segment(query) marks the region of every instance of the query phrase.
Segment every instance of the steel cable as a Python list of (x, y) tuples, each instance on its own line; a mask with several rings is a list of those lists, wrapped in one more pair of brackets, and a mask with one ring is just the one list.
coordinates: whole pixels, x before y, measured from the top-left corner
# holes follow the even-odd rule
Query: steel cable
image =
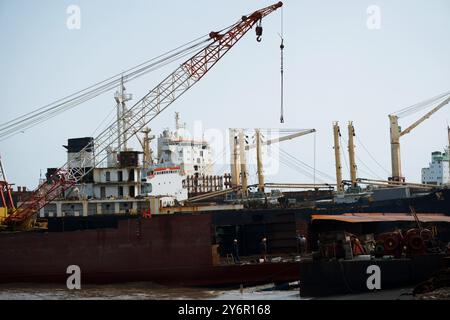
[[(0, 138), (6, 139), (22, 130), (27, 129), (37, 124), (47, 120), (57, 114), (67, 110), (98, 96), (117, 87), (121, 81), (128, 82), (175, 61), (182, 58), (196, 50), (199, 46), (211, 41), (209, 38), (168, 56), (167, 55), (177, 49), (174, 49), (166, 53), (132, 68), (128, 69), (125, 73), (118, 74), (80, 91), (58, 100), (52, 103), (4, 123), (0, 127)], [(167, 56), (149, 65), (148, 63), (164, 56)], [(177, 48), (185, 47), (186, 44)], [(192, 40), (189, 44), (196, 40)]]

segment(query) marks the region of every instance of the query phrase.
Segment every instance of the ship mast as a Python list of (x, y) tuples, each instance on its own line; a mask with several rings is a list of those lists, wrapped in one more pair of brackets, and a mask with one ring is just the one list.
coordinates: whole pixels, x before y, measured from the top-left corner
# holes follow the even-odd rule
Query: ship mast
[(141, 131), (144, 135), (142, 139), (143, 140), (139, 139), (139, 141), (142, 147), (143, 151), (143, 160), (144, 168), (148, 168), (149, 166), (153, 164), (153, 159), (151, 145), (151, 141), (156, 138), (155, 137), (154, 135), (150, 135), (151, 130), (148, 126)]
[(229, 132), (230, 149), (231, 160), (230, 158), (231, 174), (231, 181), (232, 187), (235, 187), (239, 185), (239, 178), (240, 174), (239, 163), (238, 146), (237, 141), (236, 129), (230, 129)]
[(340, 144), (339, 139), (341, 135), (340, 132), (339, 124), (336, 120), (336, 122), (333, 122), (334, 144), (335, 156), (336, 178), (337, 192), (339, 193), (343, 192), (342, 177), (342, 169), (340, 153)]
[[(242, 17), (229, 28), (216, 32), (209, 33), (208, 39), (204, 39), (205, 46), (195, 53), (152, 89), (129, 109), (126, 106), (125, 102), (132, 98), (124, 92), (123, 79), (116, 97), (116, 101), (122, 112), (120, 119), (127, 118), (125, 131), (122, 121), (121, 144), (117, 143), (117, 148), (126, 150), (126, 142), (140, 132), (155, 118), (203, 78), (219, 61), (226, 54), (236, 45), (249, 30), (256, 29), (257, 33), (257, 41), (261, 40), (262, 30), (261, 23), (262, 19), (283, 6), (283, 2), (279, 2)], [(81, 181), (87, 175), (94, 170), (94, 167), (73, 167), (72, 161), (68, 161), (51, 175), (48, 180), (52, 183), (41, 183), (20, 206), (16, 213), (9, 216), (5, 222), (11, 229), (23, 224), (37, 214), (39, 210)], [(118, 121), (114, 121), (106, 128), (87, 146), (74, 156), (83, 160), (87, 149), (95, 151), (88, 156), (97, 164), (108, 158), (108, 151), (112, 143), (115, 143), (118, 137)]]
[(348, 126), (348, 132), (349, 138), (348, 147), (349, 155), (350, 169), (351, 183), (352, 187), (357, 187), (357, 167), (355, 159), (355, 147), (354, 142), (355, 132), (354, 128), (353, 123), (352, 121), (349, 121)]
[(127, 107), (126, 102), (132, 100), (132, 95), (126, 93), (126, 89), (124, 85), (124, 79), (122, 75), (119, 87), (115, 94), (115, 100), (117, 104), (117, 120), (116, 118), (117, 126), (117, 137), (118, 135), (117, 144), (117, 152), (123, 151), (127, 151), (128, 147), (127, 146), (128, 137), (129, 117), (129, 113)]
[(243, 197), (247, 197), (248, 193), (248, 187), (247, 166), (246, 162), (245, 143), (245, 138), (244, 131), (242, 128), (239, 132), (239, 151), (241, 171), (241, 179), (242, 193)]
[(261, 141), (262, 143), (261, 130), (259, 129), (255, 129), (256, 143), (256, 148), (257, 164), (258, 184), (258, 191), (260, 192), (264, 192), (264, 178), (263, 167), (262, 158)]

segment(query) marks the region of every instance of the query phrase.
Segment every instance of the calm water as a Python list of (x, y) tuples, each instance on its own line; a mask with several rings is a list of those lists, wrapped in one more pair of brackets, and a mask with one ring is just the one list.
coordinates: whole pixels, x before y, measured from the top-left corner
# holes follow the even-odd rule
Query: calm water
[(62, 300), (97, 299), (139, 300), (156, 299), (160, 300), (167, 299), (244, 299), (300, 299), (298, 289), (285, 290), (281, 291), (265, 291), (270, 285), (264, 286), (244, 288), (242, 292), (238, 289), (220, 289), (186, 288), (166, 287), (148, 283), (132, 283), (132, 284), (89, 286), (85, 286), (80, 290), (69, 290), (61, 286), (24, 284), (0, 285), (0, 300), (15, 300), (19, 299), (34, 300)]
[[(71, 291), (59, 286), (27, 284), (0, 285), (0, 300), (18, 300), (22, 299), (29, 300), (89, 300), (93, 299), (98, 300), (145, 300), (154, 299), (159, 300), (170, 299), (174, 300), (181, 299), (196, 299), (207, 300), (211, 299), (218, 300), (226, 299), (235, 300), (301, 300), (298, 289), (294, 289), (279, 291), (269, 291), (264, 290), (271, 287), (270, 285), (264, 286), (244, 288), (242, 294), (239, 289), (219, 289), (179, 288), (159, 286), (154, 284), (146, 283), (131, 283), (133, 284), (92, 286), (86, 286), (79, 290), (75, 290)], [(380, 299), (395, 300), (397, 299), (406, 300), (412, 299), (411, 293), (411, 288), (406, 288), (402, 289), (390, 290), (374, 293), (329, 297), (326, 299), (330, 299), (345, 300), (343, 299), (376, 300)]]

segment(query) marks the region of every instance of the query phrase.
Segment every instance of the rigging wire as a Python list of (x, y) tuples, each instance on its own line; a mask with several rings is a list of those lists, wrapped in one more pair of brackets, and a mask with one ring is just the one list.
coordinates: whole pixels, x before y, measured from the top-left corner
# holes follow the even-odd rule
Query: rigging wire
[(404, 117), (412, 114), (424, 109), (428, 107), (432, 104), (434, 103), (441, 102), (440, 100), (444, 100), (446, 98), (450, 95), (450, 91), (449, 91), (447, 92), (446, 92), (426, 100), (405, 108), (398, 111), (393, 114), (399, 117)]
[[(119, 84), (124, 74), (124, 71), (100, 82), (61, 99), (18, 117), (0, 125), (0, 138), (3, 137), (2, 141), (18, 133), (22, 130), (27, 129), (56, 115), (53, 110), (59, 107), (63, 107), (60, 111), (67, 110), (64, 106), (71, 102), (75, 103), (69, 107), (73, 107), (93, 98), (100, 94), (110, 90)], [(185, 56), (201, 45), (212, 40), (208, 35), (204, 35), (154, 58), (127, 70), (125, 72), (130, 72), (124, 82), (132, 80), (143, 74), (147, 74), (148, 69), (153, 65), (156, 69)], [(239, 21), (218, 31), (220, 33), (225, 30), (233, 28), (240, 23)], [(98, 88), (95, 87), (117, 77), (118, 78)], [(163, 58), (147, 66), (145, 65), (159, 58)], [(180, 49), (193, 43), (195, 43), (191, 46), (183, 49)], [(164, 58), (163, 57), (173, 52), (176, 53)], [(45, 112), (49, 112), (49, 116), (45, 118)], [(204, 37), (208, 37), (201, 41)], [(30, 122), (26, 123), (27, 119)], [(142, 67), (141, 70), (137, 68)], [(92, 89), (91, 92), (87, 90)], [(7, 130), (7, 132), (1, 132)]]
[(312, 178), (312, 175), (299, 164), (292, 158), (290, 154), (286, 153), (285, 151), (280, 148), (279, 149), (279, 161), (286, 166), (297, 172), (302, 174), (303, 175), (309, 177), (307, 178)]
[(106, 122), (106, 121), (110, 120), (109, 118), (114, 114), (116, 110), (116, 106), (114, 106), (104, 119), (100, 122), (96, 129), (95, 129), (91, 135), (91, 136), (95, 136), (95, 135)]
[[(290, 156), (295, 162), (304, 167), (310, 170), (314, 170), (314, 167), (313, 167), (302, 161), (296, 158), (284, 151), (284, 153)], [(332, 180), (335, 178), (330, 175), (326, 173), (321, 171), (316, 168), (315, 170), (317, 174), (323, 178)]]
[[(6, 137), (4, 140), (17, 133), (25, 128), (29, 128), (52, 117), (50, 116), (47, 118), (41, 114), (50, 111), (49, 115), (56, 115), (52, 110), (63, 105), (61, 112), (67, 109), (64, 105), (73, 101), (74, 105), (68, 105), (72, 107), (93, 98), (100, 94), (110, 90), (116, 86), (121, 79), (117, 79), (104, 85), (99, 88), (94, 87), (118, 76), (122, 77), (123, 73), (121, 73), (102, 81), (85, 89), (84, 89), (64, 98), (58, 100), (52, 103), (7, 122), (1, 125), (0, 126), (0, 137)], [(185, 56), (191, 53), (202, 44), (212, 41), (209, 37), (208, 38), (177, 52), (150, 65), (134, 71), (126, 76), (125, 82), (135, 79), (139, 76), (147, 73)], [(164, 56), (180, 48), (182, 48), (206, 36), (202, 36), (159, 56), (132, 68), (131, 68), (126, 71), (134, 70), (148, 62)], [(58, 105), (54, 106), (54, 104), (68, 99), (74, 96), (75, 97)], [(235, 26), (238, 22), (219, 31), (220, 32)], [(147, 70), (154, 65), (155, 68), (151, 70)], [(13, 126), (15, 125), (16, 132), (14, 132)], [(93, 88), (93, 90), (86, 92), (87, 90)], [(75, 95), (79, 93), (83, 93), (79, 96)], [(6, 132), (1, 133), (1, 132), (6, 130), (10, 129)], [(26, 119), (30, 122), (25, 123)], [(82, 99), (78, 101), (73, 100)], [(49, 108), (43, 111), (47, 107)]]
[(384, 171), (388, 174), (390, 174), (391, 173), (377, 161), (370, 152), (365, 146), (362, 142), (358, 136), (356, 136), (357, 139), (359, 143), (367, 153), (372, 160)]
[(284, 45), (284, 31), (283, 10), (283, 6), (281, 9), (281, 26), (280, 31), (281, 33), (279, 35), (281, 39), (280, 50), (280, 100), (281, 108), (280, 123), (284, 123), (284, 50), (285, 46)]
[[(384, 179), (381, 177), (374, 171), (360, 158), (356, 155), (356, 159), (358, 160), (359, 164), (360, 164), (365, 167), (368, 171), (365, 172), (366, 174), (369, 173), (369, 177), (371, 175), (374, 175), (372, 176), (381, 180)], [(361, 170), (360, 166), (357, 170), (364, 171), (366, 170)]]
[[(289, 160), (285, 159), (281, 159), (280, 162), (286, 166), (308, 178), (312, 181), (314, 180), (314, 175), (307, 169), (301, 167), (294, 163)], [(319, 178), (317, 178), (317, 181), (321, 183), (325, 184), (327, 183), (326, 180)]]
[[(48, 109), (53, 112), (50, 112), (48, 117), (45, 115), (40, 115), (43, 111), (33, 116), (27, 124), (23, 119), (17, 123), (14, 131), (10, 123), (7, 127), (9, 128), (0, 128), (0, 138), (4, 137), (1, 141), (5, 140), (16, 134), (37, 124), (47, 120), (55, 115), (59, 112), (51, 110), (57, 107), (54, 106)], [(208, 38), (165, 58), (161, 59), (161, 62), (154, 62), (155, 69), (159, 68), (169, 63), (191, 54), (195, 49), (204, 43), (212, 41), (212, 40), (209, 36)], [(60, 110), (61, 112), (70, 107), (73, 107), (90, 99), (115, 87), (111, 82), (112, 88), (105, 88), (103, 92), (95, 89), (82, 95), (78, 98), (82, 98), (80, 101), (75, 101), (73, 105), (66, 106)], [(137, 78), (140, 74), (145, 74), (151, 70), (145, 70), (149, 67), (145, 67), (137, 70), (129, 75), (125, 82)], [(241, 22), (239, 21), (232, 25), (218, 31), (219, 33), (225, 30), (233, 28)], [(177, 47), (180, 48), (184, 47), (187, 45), (205, 37), (205, 35), (189, 42), (183, 46)], [(123, 74), (121, 72), (120, 78), (115, 80), (115, 82), (121, 81)], [(9, 129), (11, 129), (6, 132), (1, 133), (2, 130)], [(101, 82), (102, 83), (115, 77), (110, 77), (110, 78)], [(76, 97), (67, 102), (78, 99)], [(174, 52), (177, 48), (170, 51), (168, 52)], [(136, 69), (138, 66), (135, 67), (128, 70)], [(83, 92), (88, 89), (82, 90), (80, 91)], [(83, 98), (86, 94), (89, 96)], [(64, 102), (60, 105), (64, 106)], [(57, 101), (64, 100), (64, 98)], [(94, 95), (88, 95), (91, 93)], [(24, 118), (22, 116), (18, 118)], [(160, 56), (168, 55), (166, 54)], [(74, 94), (68, 97), (73, 96)], [(151, 60), (157, 59), (155, 58)]]
[(219, 154), (214, 160), (214, 161), (209, 164), (205, 167), (205, 171), (207, 171), (217, 164), (218, 161), (224, 158), (223, 157), (225, 154), (226, 156), (227, 149), (226, 145)]
[[(158, 59), (160, 59), (150, 65), (150, 66), (154, 66), (168, 58), (161, 59), (162, 58), (177, 50), (181, 50), (170, 56), (169, 58), (172, 57), (193, 47), (193, 46), (190, 47), (182, 50), (180, 49), (188, 45), (205, 37), (206, 36), (202, 36), (176, 48), (171, 50), (156, 57), (146, 61), (140, 64), (108, 78), (104, 80), (90, 86), (58, 100), (20, 116), (14, 119), (1, 124), (0, 127), (3, 127), (7, 124), (22, 118), (26, 117), (44, 109), (53, 105), (57, 103), (61, 102), (98, 86), (116, 78), (120, 79), (123, 75), (132, 76), (136, 74), (149, 67), (145, 65)], [(210, 40), (207, 39), (194, 45), (196, 46)], [(124, 77), (126, 81), (126, 77), (124, 76)]]
[(251, 163), (247, 165), (247, 180), (249, 185), (256, 184), (258, 183), (257, 166)]
[[(363, 161), (355, 153), (356, 158), (361, 165), (362, 165), (370, 171), (369, 176), (372, 175), (378, 178), (383, 179), (375, 172)], [(349, 165), (347, 161), (346, 153), (343, 151), (342, 153), (347, 170), (350, 171), (350, 169)], [(340, 138), (340, 143), (344, 148), (348, 150), (348, 145), (344, 143), (341, 137)], [(357, 169), (367, 174), (368, 172), (364, 170), (360, 170), (362, 169), (360, 168)], [(375, 159), (372, 160), (376, 161)], [(358, 137), (357, 138), (359, 141)]]
[[(277, 148), (280, 152), (280, 163), (289, 168), (301, 174), (306, 177), (310, 178), (315, 184), (317, 180), (326, 184), (328, 179), (333, 181), (334, 177), (317, 169), (316, 166), (316, 157), (317, 149), (316, 144), (316, 138), (315, 136), (314, 151), (315, 154), (314, 159), (314, 165), (312, 166), (298, 159), (292, 155), (281, 148)], [(307, 129), (280, 129), (281, 132), (297, 133)], [(259, 129), (263, 132), (269, 132), (274, 129)], [(252, 174), (249, 172), (249, 179), (253, 178)], [(249, 168), (251, 172), (251, 168)], [(251, 165), (248, 166), (251, 167)]]
[[(104, 84), (89, 91), (86, 90), (96, 86), (94, 85), (78, 92), (85, 92), (80, 95), (73, 97), (75, 94), (70, 95), (71, 99), (55, 105), (49, 104), (47, 109), (43, 110), (40, 107), (39, 109), (3, 124), (0, 128), (0, 138), (8, 138), (22, 130), (27, 129), (37, 124), (47, 120), (62, 112), (94, 98), (103, 93), (115, 88), (121, 80), (120, 78), (108, 82), (104, 81), (97, 83), (100, 84), (104, 83)], [(209, 39), (195, 44), (146, 66), (124, 75), (124, 83), (135, 79), (150, 72), (158, 69), (174, 61), (182, 58), (192, 53), (201, 45), (211, 40)], [(63, 101), (65, 98), (56, 101)], [(135, 67), (129, 70), (137, 69)], [(107, 79), (112, 79), (113, 77)]]
[[(350, 171), (349, 164), (348, 164), (345, 151), (342, 151), (342, 147), (341, 150), (344, 160), (347, 170)], [(342, 146), (344, 145), (342, 138), (343, 137), (339, 137), (341, 147)], [(346, 144), (344, 148), (348, 150), (348, 146)]]
[[(359, 156), (355, 154), (356, 158), (361, 165), (362, 165), (369, 170), (368, 171), (362, 170), (359, 168), (357, 169), (367, 174), (368, 172), (369, 171), (370, 171), (369, 176), (372, 175), (378, 178), (383, 179), (376, 173), (358, 157)], [(349, 165), (347, 161), (346, 154), (345, 152), (342, 152), (346, 166), (348, 171), (350, 171)], [(345, 149), (348, 149), (348, 145), (345, 145)], [(342, 138), (340, 144), (343, 145)]]
[[(298, 166), (314, 172), (315, 171), (322, 178), (329, 179), (333, 180), (335, 178), (330, 175), (315, 168), (300, 160), (281, 148), (279, 148), (280, 152), (280, 154), (288, 159)], [(320, 179), (321, 181), (325, 181), (324, 179)], [(314, 177), (314, 175), (311, 176)]]
[(306, 177), (310, 179), (313, 179), (313, 177), (310, 172), (307, 171), (299, 167), (286, 159), (280, 158), (280, 163), (284, 165), (294, 171), (301, 174)]

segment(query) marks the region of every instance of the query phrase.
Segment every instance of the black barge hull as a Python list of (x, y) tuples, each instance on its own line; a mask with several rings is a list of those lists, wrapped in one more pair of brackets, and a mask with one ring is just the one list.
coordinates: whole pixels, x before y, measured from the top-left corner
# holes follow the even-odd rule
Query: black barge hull
[(355, 260), (333, 261), (304, 261), (300, 263), (300, 295), (303, 297), (317, 297), (368, 292), (374, 291), (368, 288), (367, 282), (372, 273), (368, 273), (368, 266), (377, 265), (380, 269), (381, 290), (398, 288), (416, 285), (428, 279), (435, 273), (445, 267), (446, 259), (444, 254), (431, 254), (402, 259), (397, 259)]

